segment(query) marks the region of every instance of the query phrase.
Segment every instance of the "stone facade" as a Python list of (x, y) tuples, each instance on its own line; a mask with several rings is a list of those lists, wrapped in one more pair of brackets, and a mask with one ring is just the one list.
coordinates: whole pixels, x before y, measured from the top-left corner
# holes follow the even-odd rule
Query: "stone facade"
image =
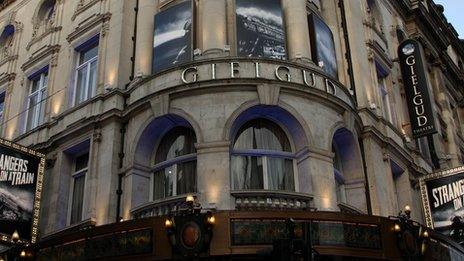
[[(39, 150), (47, 155), (47, 167), (44, 179), (40, 231), (42, 237), (73, 226), (70, 222), (74, 160), (83, 152), (89, 153), (82, 207), (82, 221), (101, 225), (143, 216), (167, 214), (184, 195), (153, 200), (155, 152), (163, 136), (174, 127), (183, 126), (193, 130), (196, 136), (196, 195), (202, 206), (216, 210), (308, 208), (331, 211), (346, 211), (385, 216), (394, 215), (406, 205), (411, 205), (413, 219), (424, 222), (417, 178), (435, 170), (430, 158), (429, 147), (424, 139), (415, 142), (412, 138), (403, 85), (396, 50), (403, 37), (419, 39), (425, 49), (431, 97), (439, 133), (434, 135), (434, 142), (441, 169), (460, 166), (464, 157), (463, 124), (464, 47), (453, 28), (447, 24), (440, 7), (431, 1), (383, 0), (317, 1), (281, 0), (285, 25), (287, 61), (237, 56), (234, 0), (195, 0), (194, 48), (199, 50), (191, 62), (152, 75), (154, 15), (182, 1), (160, 0), (119, 1), (115, 0), (17, 0), (0, 10), (1, 29), (14, 27), (14, 32), (0, 37), (0, 86), (5, 93), (2, 133), (5, 138)], [(234, 139), (242, 124), (257, 118), (267, 119), (279, 125), (289, 138), (294, 168), (295, 191), (236, 191), (232, 187), (230, 161)], [(310, 12), (320, 15), (332, 31), (338, 69), (338, 80), (328, 75), (314, 62), (307, 16)], [(76, 73), (80, 50), (91, 38), (98, 42), (95, 88), (89, 98), (76, 105)], [(43, 102), (43, 117), (34, 128), (27, 130), (29, 89), (35, 73), (44, 67), (48, 73), (47, 95)], [(337, 181), (334, 174), (335, 150), (343, 170), (343, 201), (337, 199)]]

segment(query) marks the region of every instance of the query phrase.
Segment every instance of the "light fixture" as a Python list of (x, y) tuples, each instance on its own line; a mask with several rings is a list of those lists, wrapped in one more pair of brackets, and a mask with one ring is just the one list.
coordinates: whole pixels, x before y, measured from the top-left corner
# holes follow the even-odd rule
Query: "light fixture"
[(410, 217), (411, 211), (411, 209), (409, 205), (407, 205), (404, 207), (404, 211), (407, 216)]
[(207, 222), (211, 225), (214, 225), (215, 223), (215, 217), (212, 215), (207, 218)]
[(124, 218), (121, 217), (119, 220), (119, 222), (124, 222)]
[(395, 224), (394, 227), (394, 231), (398, 233), (399, 232), (401, 231), (401, 228), (399, 224)]
[(429, 236), (429, 235), (428, 231), (424, 231), (422, 235), (424, 238), (428, 238)]
[(17, 243), (19, 240), (20, 239), (19, 234), (16, 229), (13, 233), (11, 238), (14, 243)]
[(26, 257), (26, 253), (25, 250), (22, 250), (20, 253), (20, 257)]
[(165, 221), (165, 228), (169, 229), (173, 227), (173, 223), (171, 219), (167, 218)]
[(187, 195), (186, 200), (186, 202), (191, 203), (195, 202), (193, 201), (195, 200), (193, 195)]

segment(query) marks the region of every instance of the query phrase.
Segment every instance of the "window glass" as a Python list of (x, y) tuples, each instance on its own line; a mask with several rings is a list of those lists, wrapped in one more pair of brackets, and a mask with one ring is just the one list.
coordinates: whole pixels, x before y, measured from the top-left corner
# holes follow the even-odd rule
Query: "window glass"
[(87, 62), (98, 55), (98, 46), (99, 45), (95, 44), (88, 49), (80, 52), (80, 56), (79, 63), (81, 65)]
[(5, 96), (5, 92), (1, 92), (0, 95), (0, 123), (3, 123), (3, 116), (4, 108)]
[(234, 178), (234, 189), (238, 190), (255, 189), (264, 189), (263, 178), (263, 168), (262, 157), (252, 156), (232, 156), (231, 161), (231, 171)]
[(293, 160), (280, 158), (275, 158), (269, 157), (267, 161), (268, 165), (269, 187), (270, 190), (295, 190), (294, 185), (295, 185), (294, 181), (293, 168)]
[(196, 170), (197, 166), (196, 162), (195, 147), (196, 138), (195, 133), (191, 129), (183, 127), (175, 127), (166, 134), (161, 141), (156, 152), (155, 158), (154, 186), (153, 200), (156, 200), (172, 196), (180, 195), (195, 192), (197, 185), (196, 181), (197, 175)]
[(74, 178), (73, 195), (72, 200), (72, 204), (71, 215), (70, 224), (73, 224), (78, 222), (82, 220), (83, 199), (84, 195), (85, 175), (85, 174), (78, 176)]
[(259, 149), (268, 150), (287, 151), (291, 151), (290, 144), (288, 139), (285, 133), (278, 125), (272, 122), (264, 120), (253, 120), (243, 126), (239, 132), (238, 136), (234, 144), (234, 149)]
[(294, 168), (294, 156), (291, 152), (291, 148), (290, 143), (285, 133), (277, 124), (265, 119), (255, 119), (244, 124), (239, 130), (233, 146), (230, 165), (232, 178), (232, 185), (234, 190), (254, 190), (259, 189), (295, 191)]
[(163, 161), (169, 160), (180, 156), (195, 153), (195, 149), (194, 144), (196, 141), (195, 135), (192, 130), (186, 128), (180, 127), (176, 127), (169, 132), (163, 139), (159, 146), (156, 156), (155, 163), (159, 163)]
[(88, 152), (74, 158), (74, 173), (72, 174), (73, 180), (73, 186), (71, 206), (71, 215), (70, 224), (76, 223), (82, 220), (82, 214), (83, 204), (85, 185), (85, 180), (88, 166), (89, 156)]
[(86, 153), (80, 156), (76, 157), (75, 170), (76, 172), (81, 170), (87, 168), (89, 156), (89, 153)]
[(48, 82), (48, 71), (44, 71), (33, 77), (30, 81), (30, 88), (28, 98), (27, 120), (26, 125), (26, 131), (30, 130), (38, 126), (43, 120), (45, 111), (45, 107), (47, 92), (46, 93)]
[[(78, 104), (94, 96), (97, 81), (98, 49), (98, 42), (93, 42), (86, 47), (84, 43), (85, 48), (79, 47), (79, 57), (78, 64), (76, 69), (75, 92), (74, 103)], [(94, 39), (89, 41), (95, 41)]]

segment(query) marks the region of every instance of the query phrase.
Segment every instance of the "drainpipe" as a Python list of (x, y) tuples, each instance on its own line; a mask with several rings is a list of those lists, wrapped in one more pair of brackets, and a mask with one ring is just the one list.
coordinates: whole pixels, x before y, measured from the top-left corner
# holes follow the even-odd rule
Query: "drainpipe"
[[(120, 172), (118, 175), (118, 188), (116, 192), (117, 196), (116, 217), (116, 222), (120, 222), (122, 217), (120, 211), (121, 213), (121, 199), (123, 191), (122, 190), (122, 183), (124, 175), (125, 174)], [(121, 170), (123, 166), (124, 152), (124, 147), (125, 137), (126, 127), (127, 123), (122, 123), (122, 128), (120, 129), (121, 141), (120, 148), (120, 152), (118, 153), (119, 159), (119, 170)]]
[(348, 67), (347, 71), (349, 76), (350, 84), (351, 89), (353, 93), (355, 103), (355, 107), (357, 107), (357, 103), (358, 103), (356, 95), (355, 81), (353, 73), (353, 65), (349, 40), (349, 35), (347, 26), (347, 22), (345, 9), (344, 0), (340, 0), (338, 6), (340, 8), (341, 14), (342, 23), (341, 24), (343, 32), (345, 48), (346, 50), (345, 57), (347, 61), (347, 65)]
[[(130, 83), (134, 78), (135, 64), (137, 29), (137, 22), (139, 6), (139, 0), (136, 0), (136, 5), (134, 9), (135, 15), (134, 27), (132, 39), (133, 44), (132, 51), (132, 57), (130, 58), (131, 64), (131, 74), (129, 78), (129, 82), (124, 86), (126, 91)], [(121, 213), (121, 198), (123, 193), (122, 186), (123, 178), (125, 173), (118, 173), (118, 187), (116, 191), (117, 198), (116, 213), (116, 222), (120, 222), (122, 218)], [(127, 122), (123, 122), (120, 131), (120, 152), (118, 153), (119, 161), (119, 170), (121, 170), (123, 166), (123, 162), (125, 154), (124, 155), (125, 146), (124, 148), (125, 142), (125, 135), (127, 126)], [(125, 110), (127, 106), (127, 96), (124, 92), (124, 99), (123, 110)]]
[[(136, 7), (134, 8), (135, 14), (135, 18), (133, 34), (132, 38), (133, 44), (131, 62), (131, 75), (129, 78), (130, 81), (134, 80), (135, 62), (136, 51), (137, 35), (137, 28), (138, 24), (137, 22), (139, 7), (139, 0), (136, 0)], [(127, 84), (126, 87), (127, 89)]]

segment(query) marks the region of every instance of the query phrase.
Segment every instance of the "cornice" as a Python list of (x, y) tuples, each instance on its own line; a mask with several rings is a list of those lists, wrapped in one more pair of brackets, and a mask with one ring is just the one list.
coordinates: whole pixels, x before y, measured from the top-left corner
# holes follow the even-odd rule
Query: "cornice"
[[(108, 13), (98, 14), (96, 15), (79, 25), (66, 37), (66, 40), (70, 43), (71, 43), (82, 35), (87, 32), (91, 29), (101, 24), (103, 25), (104, 24), (109, 21), (111, 17), (111, 13), (107, 12)], [(102, 34), (106, 33), (103, 30)]]
[(42, 50), (37, 53), (33, 54), (21, 67), (22, 71), (26, 71), (32, 67), (36, 64), (42, 61), (47, 57), (50, 56), (52, 58), (54, 54), (59, 52), (60, 48), (60, 45), (51, 45)]
[(83, 0), (78, 0), (78, 3), (74, 12), (71, 18), (71, 21), (74, 21), (78, 15), (79, 15), (84, 12), (91, 7), (96, 4), (96, 3), (106, 1), (104, 0), (91, 0), (86, 2), (88, 3), (84, 3), (87, 1)]

